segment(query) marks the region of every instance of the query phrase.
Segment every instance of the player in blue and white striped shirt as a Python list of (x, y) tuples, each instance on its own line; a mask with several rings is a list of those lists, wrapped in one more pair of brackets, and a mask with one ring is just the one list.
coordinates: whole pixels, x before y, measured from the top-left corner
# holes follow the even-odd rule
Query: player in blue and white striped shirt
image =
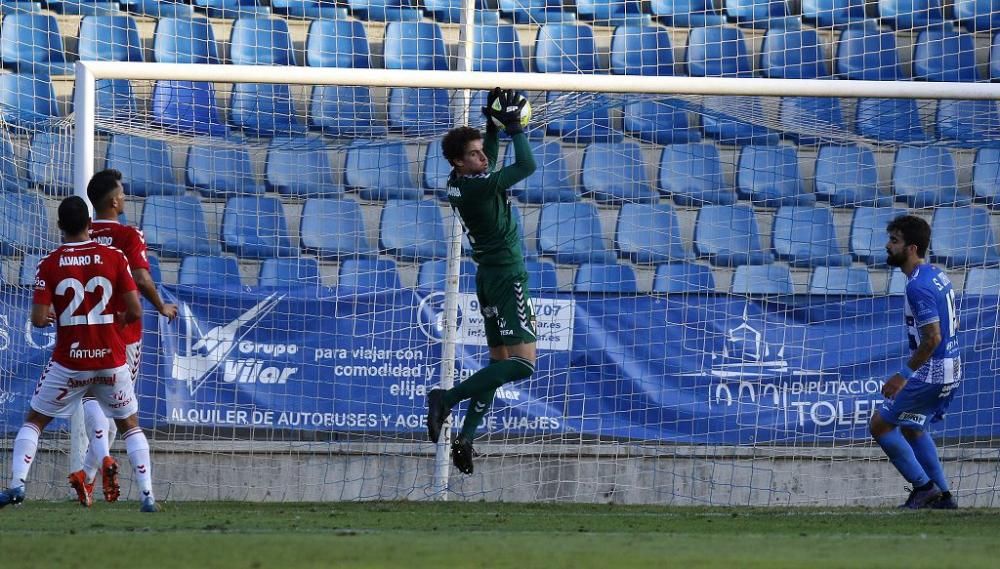
[(931, 435), (925, 431), (929, 424), (941, 420), (961, 381), (961, 365), (957, 335), (959, 327), (952, 284), (944, 272), (923, 260), (930, 242), (931, 231), (924, 219), (906, 214), (896, 218), (887, 226), (888, 240), (886, 247), (889, 265), (899, 267), (906, 276), (905, 303), (906, 330), (912, 354), (908, 361), (883, 384), (882, 392), (886, 399), (873, 415), (870, 424), (870, 432), (896, 468), (914, 488), (903, 507), (914, 509), (925, 508), (955, 509), (957, 505), (951, 493)]

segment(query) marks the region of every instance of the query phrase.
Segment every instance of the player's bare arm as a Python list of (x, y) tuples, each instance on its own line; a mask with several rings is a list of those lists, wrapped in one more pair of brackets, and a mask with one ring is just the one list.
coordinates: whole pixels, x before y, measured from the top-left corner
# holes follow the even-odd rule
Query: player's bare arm
[(132, 275), (137, 287), (142, 294), (156, 309), (158, 313), (172, 320), (177, 316), (177, 305), (164, 302), (158, 293), (156, 286), (149, 271), (143, 268), (136, 268), (132, 270)]
[(50, 304), (32, 304), (31, 321), (32, 325), (39, 328), (43, 328), (48, 326), (55, 322), (56, 315)]
[[(938, 322), (934, 322), (919, 328), (920, 338), (920, 343), (908, 361), (907, 366), (912, 370), (916, 370), (923, 366), (931, 357), (936, 348), (940, 345), (942, 339), (940, 326)], [(906, 379), (897, 373), (892, 376), (882, 387), (882, 394), (888, 398), (893, 398), (905, 385)]]
[(125, 310), (122, 317), (123, 323), (131, 323), (141, 318), (142, 314), (142, 309), (137, 292), (135, 291), (129, 291), (122, 295), (123, 301), (125, 305)]

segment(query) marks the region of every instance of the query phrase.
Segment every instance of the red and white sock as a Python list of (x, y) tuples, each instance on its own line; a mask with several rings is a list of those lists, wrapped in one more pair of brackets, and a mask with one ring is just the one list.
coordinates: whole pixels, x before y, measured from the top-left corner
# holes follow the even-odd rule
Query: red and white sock
[(10, 488), (23, 487), (36, 454), (40, 433), (39, 429), (33, 423), (25, 423), (18, 432), (14, 441)]
[(128, 456), (133, 468), (142, 497), (153, 497), (150, 457), (148, 442), (141, 428), (135, 427), (124, 434), (123, 439), (125, 443)]

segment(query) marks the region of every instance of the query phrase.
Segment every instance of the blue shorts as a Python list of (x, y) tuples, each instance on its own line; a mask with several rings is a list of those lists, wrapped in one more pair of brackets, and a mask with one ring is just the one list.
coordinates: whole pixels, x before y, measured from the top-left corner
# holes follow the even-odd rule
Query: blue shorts
[(944, 384), (916, 381), (911, 379), (893, 399), (884, 401), (878, 411), (881, 417), (887, 422), (894, 425), (921, 430), (925, 429), (930, 423), (940, 421), (959, 388), (960, 382), (955, 382)]

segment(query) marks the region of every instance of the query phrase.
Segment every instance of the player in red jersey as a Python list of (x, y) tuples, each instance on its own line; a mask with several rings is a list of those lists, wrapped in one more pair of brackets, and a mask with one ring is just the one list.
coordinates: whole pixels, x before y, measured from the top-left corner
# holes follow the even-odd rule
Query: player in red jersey
[[(88, 197), (95, 210), (95, 219), (89, 232), (93, 241), (122, 250), (128, 260), (137, 289), (162, 315), (172, 320), (177, 314), (177, 307), (173, 304), (164, 303), (150, 274), (145, 241), (141, 232), (134, 227), (119, 223), (118, 218), (124, 211), (125, 193), (121, 183), (122, 174), (113, 168), (96, 173), (91, 179), (87, 189)], [(84, 462), (84, 468), (69, 475), (70, 485), (75, 489), (81, 504), (90, 504), (98, 468), (101, 472), (104, 499), (109, 502), (115, 502), (120, 494), (117, 462), (109, 453), (117, 432), (114, 422), (109, 421), (99, 402), (92, 397), (84, 396), (83, 401), (86, 427), (90, 443)], [(141, 318), (121, 330), (125, 345), (127, 364), (134, 384), (136, 380), (141, 358), (142, 322)]]
[(152, 490), (148, 442), (138, 423), (138, 406), (126, 360), (125, 347), (120, 331), (123, 326), (140, 319), (142, 310), (127, 260), (120, 250), (94, 242), (89, 237), (91, 222), (87, 204), (80, 196), (71, 196), (63, 200), (58, 209), (58, 222), (63, 234), (63, 244), (41, 260), (36, 273), (31, 321), (36, 328), (56, 324), (56, 342), (51, 359), (43, 371), (30, 402), (30, 410), (14, 441), (10, 487), (0, 493), (0, 507), (23, 502), (25, 495), (25, 481), (36, 453), (39, 435), (54, 417), (69, 416), (85, 394), (94, 395), (121, 428), (142, 497), (141, 512), (158, 511)]

